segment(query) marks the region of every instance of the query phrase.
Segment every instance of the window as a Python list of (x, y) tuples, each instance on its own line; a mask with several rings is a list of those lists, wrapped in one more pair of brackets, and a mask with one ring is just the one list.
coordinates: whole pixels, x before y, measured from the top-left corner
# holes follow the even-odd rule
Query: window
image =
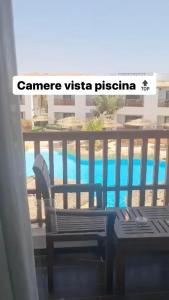
[(164, 119), (164, 123), (169, 123), (169, 116), (165, 116)]
[(86, 96), (86, 106), (95, 106), (95, 101), (96, 101), (94, 96)]
[(169, 107), (169, 90), (160, 89), (158, 95), (158, 106), (161, 107)]
[(129, 122), (133, 120), (142, 118), (142, 116), (141, 115), (137, 116), (139, 115), (126, 115), (125, 118), (125, 122)]
[(169, 116), (157, 116), (157, 125), (160, 127), (165, 127), (166, 122), (168, 125), (169, 121)]
[(54, 99), (54, 105), (75, 105), (75, 96), (69, 95), (64, 95), (62, 96), (55, 96)]
[(25, 105), (25, 100), (24, 96), (20, 96), (20, 105)]
[(20, 112), (20, 115), (21, 119), (25, 119), (25, 112)]
[(144, 101), (142, 96), (136, 95), (127, 95), (126, 98), (125, 102), (125, 106), (134, 107), (143, 107), (144, 105)]
[(166, 100), (169, 100), (169, 90), (167, 90), (166, 93)]
[(164, 123), (164, 116), (157, 116), (157, 125), (160, 126)]
[(63, 118), (70, 117), (74, 117), (75, 115), (75, 113), (69, 113), (59, 112), (55, 112), (55, 119), (56, 121)]
[(158, 107), (169, 107), (169, 99), (158, 99)]
[(140, 95), (126, 95), (126, 99), (138, 100), (142, 97)]

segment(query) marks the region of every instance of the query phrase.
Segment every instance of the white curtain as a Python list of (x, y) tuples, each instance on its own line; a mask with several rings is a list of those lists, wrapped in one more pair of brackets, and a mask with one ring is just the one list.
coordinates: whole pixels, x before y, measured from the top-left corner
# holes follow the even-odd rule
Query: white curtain
[(0, 0), (0, 299), (5, 300), (36, 300), (38, 299), (32, 243), (31, 232), (26, 195), (24, 160), (20, 122), (20, 118), (18, 98), (12, 95), (12, 76), (16, 74), (16, 63), (14, 41), (11, 4), (11, 0)]

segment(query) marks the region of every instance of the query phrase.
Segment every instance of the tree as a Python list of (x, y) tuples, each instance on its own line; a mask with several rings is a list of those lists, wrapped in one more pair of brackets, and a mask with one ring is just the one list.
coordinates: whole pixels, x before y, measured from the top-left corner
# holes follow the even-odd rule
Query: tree
[(96, 109), (94, 111), (94, 115), (99, 116), (104, 113), (105, 114), (110, 115), (114, 115), (114, 114), (119, 108), (123, 106), (123, 102), (124, 102), (122, 98), (115, 96), (109, 95), (111, 96), (101, 95), (100, 96), (96, 96), (95, 101)]
[[(90, 120), (85, 124), (85, 125), (83, 129), (83, 130), (88, 131), (102, 131), (103, 129), (103, 122), (101, 118), (94, 118)], [(97, 150), (101, 148), (102, 146), (102, 144), (100, 140), (95, 140), (95, 147)]]
[(89, 120), (85, 125), (83, 129), (83, 130), (88, 131), (99, 131), (103, 130), (103, 121), (99, 118), (96, 118)]

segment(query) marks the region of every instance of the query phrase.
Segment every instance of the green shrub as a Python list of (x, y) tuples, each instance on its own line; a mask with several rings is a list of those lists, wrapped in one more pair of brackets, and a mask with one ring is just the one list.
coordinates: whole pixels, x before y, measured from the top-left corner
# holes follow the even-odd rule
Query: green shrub
[(95, 118), (90, 120), (84, 125), (83, 130), (88, 131), (102, 131), (103, 129), (103, 125), (104, 125), (102, 120), (99, 118)]

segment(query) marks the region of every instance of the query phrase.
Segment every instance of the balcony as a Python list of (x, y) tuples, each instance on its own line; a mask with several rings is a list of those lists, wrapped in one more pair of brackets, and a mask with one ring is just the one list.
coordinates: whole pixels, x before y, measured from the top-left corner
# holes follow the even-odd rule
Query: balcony
[(63, 96), (62, 96), (58, 97), (60, 96), (55, 96), (54, 99), (54, 105), (69, 106), (74, 106), (75, 104), (75, 97), (70, 95), (65, 95)]
[[(57, 132), (44, 134), (28, 133), (23, 134), (24, 140), (27, 178), (29, 179), (28, 195), (34, 198), (29, 198), (30, 211), (32, 226), (39, 298), (36, 289), (36, 282), (30, 237), (30, 228), (25, 202), (24, 175), (22, 163), (22, 157), (17, 98), (11, 95), (10, 83), (12, 75), (16, 73), (15, 54), (13, 40), (12, 18), (10, 1), (3, 1), (1, 6), (0, 14), (2, 22), (1, 27), (1, 69), (1, 101), (1, 130), (1, 219), (0, 224), (1, 262), (1, 288), (0, 294), (2, 299), (33, 299), (48, 300), (65, 299), (74, 300), (78, 298), (85, 299), (123, 300), (168, 299), (169, 294), (161, 291), (168, 288), (168, 282), (169, 272), (167, 267), (169, 262), (168, 254), (169, 248), (168, 238), (169, 218), (167, 214), (169, 194), (169, 165), (168, 161), (169, 153), (169, 131), (162, 130), (103, 132)], [(45, 238), (44, 208), (39, 187), (32, 173), (32, 164), (35, 157), (41, 151), (49, 166), (52, 184), (59, 181), (65, 183), (70, 182), (102, 182), (101, 190), (103, 194), (103, 207), (125, 207), (117, 217), (115, 226), (121, 218), (125, 234), (135, 234), (134, 239), (136, 247), (131, 247), (130, 256), (126, 258), (126, 252), (122, 250), (120, 259), (116, 260), (116, 266), (126, 278), (126, 294), (135, 293), (131, 296), (105, 295), (103, 271), (103, 262), (106, 256), (104, 251), (98, 253), (95, 246), (87, 244), (87, 249), (82, 243), (80, 249), (71, 245), (66, 250), (66, 245), (56, 245), (56, 257), (52, 256), (55, 294), (51, 296), (47, 292), (47, 266)], [(94, 206), (95, 202), (95, 194), (89, 193), (89, 201), (85, 201), (79, 190), (70, 200), (68, 193), (64, 190), (63, 199), (58, 198), (57, 203), (64, 208)], [(151, 211), (151, 216), (146, 223), (136, 223), (136, 211), (147, 210), (145, 206), (154, 206)], [(142, 246), (153, 244), (151, 249), (147, 248), (143, 257), (132, 252), (140, 249), (139, 238), (140, 231), (142, 235)], [(154, 234), (154, 228), (158, 238), (163, 230), (164, 235), (158, 244), (155, 237), (147, 238), (147, 234)], [(111, 241), (112, 248), (107, 247), (108, 235), (106, 235), (106, 249), (110, 253), (115, 251), (114, 237)], [(113, 237), (114, 227), (111, 222), (111, 227), (107, 226), (111, 237)], [(124, 286), (123, 277), (118, 277), (118, 285)], [(164, 244), (165, 253), (160, 253), (161, 244)], [(159, 209), (154, 219), (154, 209), (160, 205)], [(52, 237), (54, 232), (48, 232), (47, 238)], [(159, 219), (160, 212), (164, 212), (163, 219)], [(120, 245), (114, 254), (119, 255)], [(92, 209), (92, 214), (101, 212)], [(123, 263), (125, 257), (126, 259), (126, 270)], [(124, 244), (124, 235), (120, 244)], [(89, 253), (94, 247), (95, 253)], [(126, 232), (126, 224), (130, 225)], [(47, 259), (51, 259), (51, 255), (47, 255)], [(139, 206), (137, 210), (132, 206)], [(129, 250), (130, 238), (127, 246)], [(154, 252), (156, 245), (158, 252)], [(114, 258), (108, 262), (112, 264)], [(104, 248), (104, 243), (99, 246)], [(97, 223), (100, 227), (100, 219)]]
[(159, 99), (158, 102), (158, 107), (169, 107), (169, 99)]
[(128, 95), (130, 96), (126, 96), (125, 102), (125, 106), (130, 107), (143, 107), (144, 105), (144, 101), (143, 97), (139, 96), (134, 96), (136, 95), (132, 96), (134, 95)]
[[(103, 200), (103, 207), (124, 207), (161, 206), (168, 205), (169, 195), (169, 185), (168, 142), (169, 130), (119, 130), (108, 132), (64, 132), (42, 133), (24, 133), (25, 156), (27, 164), (28, 186), (28, 195), (33, 234), (35, 248), (35, 253), (38, 267), (42, 268), (45, 264), (42, 260), (42, 256), (39, 258), (39, 251), (45, 252), (45, 239), (44, 214), (43, 202), (40, 199), (40, 195), (39, 190), (35, 188), (36, 184), (31, 169), (35, 156), (41, 152), (47, 161), (50, 170), (51, 184), (64, 183), (102, 183)], [(94, 259), (93, 254), (94, 245), (89, 244), (87, 250), (82, 246), (68, 251), (65, 247), (61, 250), (57, 249), (57, 262), (54, 273), (55, 283), (56, 287), (55, 294), (59, 297), (67, 297), (74, 296), (79, 297), (91, 295), (96, 296), (106, 294), (103, 284), (103, 263)], [(152, 255), (141, 258), (136, 256), (129, 259), (126, 269), (127, 275), (127, 293), (145, 290), (145, 292), (165, 290), (167, 285), (165, 277), (161, 286), (159, 277), (168, 260), (167, 256), (158, 254), (154, 257)], [(86, 200), (84, 193), (78, 193), (71, 195), (65, 191), (62, 198), (59, 194), (55, 199), (57, 208), (86, 208), (94, 205), (95, 197), (89, 193), (89, 200)], [(151, 279), (152, 273), (155, 274), (154, 283)], [(140, 266), (140, 260), (144, 266), (142, 270)], [(139, 271), (139, 276), (132, 276)], [(79, 287), (79, 280), (83, 282)], [(46, 286), (43, 280), (42, 287)], [(139, 277), (142, 276), (141, 285)], [(72, 280), (76, 277), (76, 281)]]

